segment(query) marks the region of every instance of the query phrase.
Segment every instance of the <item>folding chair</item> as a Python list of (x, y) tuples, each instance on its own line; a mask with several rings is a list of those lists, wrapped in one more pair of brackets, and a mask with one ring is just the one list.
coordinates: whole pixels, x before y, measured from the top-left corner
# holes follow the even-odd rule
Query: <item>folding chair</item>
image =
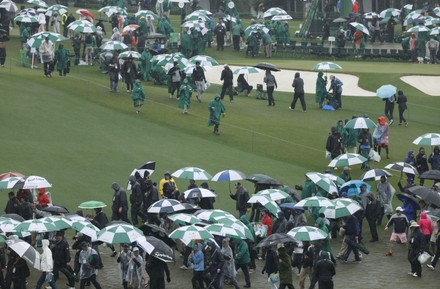
[(257, 90), (256, 88), (257, 94), (257, 99), (265, 100), (267, 99), (266, 95), (267, 97), (267, 91), (265, 90), (264, 89), (262, 84), (257, 84)]

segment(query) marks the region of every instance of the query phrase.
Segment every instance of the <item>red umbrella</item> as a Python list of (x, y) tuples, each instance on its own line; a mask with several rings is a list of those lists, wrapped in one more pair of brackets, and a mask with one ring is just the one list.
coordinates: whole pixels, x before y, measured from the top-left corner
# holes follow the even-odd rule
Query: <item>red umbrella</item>
[(86, 9), (79, 9), (75, 12), (78, 14), (82, 15), (86, 17), (91, 17), (89, 18), (95, 19), (95, 17), (92, 12)]
[(17, 177), (21, 178), (26, 176), (18, 172), (8, 172), (6, 173), (0, 174), (0, 180), (1, 180), (11, 177)]

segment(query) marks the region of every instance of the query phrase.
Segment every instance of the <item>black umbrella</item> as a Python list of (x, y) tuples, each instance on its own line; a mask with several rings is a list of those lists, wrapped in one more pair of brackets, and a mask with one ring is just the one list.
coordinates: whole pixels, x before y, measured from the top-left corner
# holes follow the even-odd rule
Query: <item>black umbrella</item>
[(97, 21), (107, 21), (107, 19), (105, 18), (100, 17), (95, 19)]
[(436, 208), (438, 209), (434, 209), (426, 212), (428, 213), (428, 214), (433, 216), (437, 218), (440, 218), (440, 208)]
[(176, 246), (176, 243), (173, 241), (175, 240), (170, 239), (166, 233), (163, 233), (164, 230), (163, 229), (159, 227), (162, 230), (157, 229), (158, 227), (151, 224), (145, 224), (138, 228), (144, 233), (145, 236), (152, 236), (157, 238), (161, 240), (167, 244), (168, 246), (172, 247)]
[(280, 69), (276, 66), (273, 64), (265, 62), (261, 62), (254, 65), (254, 67), (264, 70), (276, 71), (280, 71)]
[(440, 194), (437, 192), (431, 189), (421, 186), (414, 186), (408, 189), (409, 192), (416, 195), (422, 199), (427, 202), (435, 205), (439, 207), (440, 207)]
[(7, 218), (9, 218), (15, 220), (19, 222), (22, 222), (26, 220), (21, 216), (17, 214), (12, 213), (10, 214), (6, 214), (2, 215), (2, 217)]
[(254, 174), (249, 176), (245, 179), (247, 180), (257, 184), (263, 185), (276, 186), (282, 186), (282, 183), (275, 179), (269, 176), (262, 174)]
[(165, 262), (173, 262), (175, 261), (175, 257), (173, 249), (164, 242), (161, 240), (155, 237), (151, 236), (148, 236), (137, 239), (136, 241), (148, 254)]
[(51, 205), (53, 206), (48, 206), (41, 209), (43, 211), (52, 213), (59, 214), (69, 213), (69, 211), (66, 207), (59, 205)]
[(224, 18), (228, 17), (228, 15), (222, 12), (217, 12), (213, 14), (212, 17), (215, 18)]
[(423, 179), (436, 180), (440, 181), (440, 170), (430, 170), (425, 172), (420, 175), (420, 179)]
[(261, 241), (255, 246), (258, 247), (265, 247), (274, 245), (282, 243), (287, 243), (289, 242), (296, 243), (296, 240), (292, 237), (286, 234), (282, 233), (275, 233), (267, 237)]
[(404, 202), (405, 199), (413, 203), (414, 209), (419, 210), (420, 208), (419, 203), (418, 205), (418, 200), (413, 196), (409, 194), (405, 193), (400, 193), (396, 195), (398, 196), (397, 197), (400, 201)]

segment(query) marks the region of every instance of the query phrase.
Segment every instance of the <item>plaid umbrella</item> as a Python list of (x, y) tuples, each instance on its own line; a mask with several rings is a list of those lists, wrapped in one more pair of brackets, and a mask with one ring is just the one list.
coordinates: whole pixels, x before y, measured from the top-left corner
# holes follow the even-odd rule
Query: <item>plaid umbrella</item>
[(62, 15), (68, 12), (68, 7), (67, 7), (63, 5), (55, 4), (57, 5), (53, 5), (47, 8), (45, 15), (50, 16), (54, 15), (56, 13), (61, 16)]
[(98, 10), (98, 12), (104, 13), (109, 17), (110, 17), (114, 14), (118, 14), (118, 13), (124, 16), (127, 16), (128, 14), (126, 10), (126, 9), (118, 7), (119, 6), (106, 6)]
[(424, 26), (414, 26), (407, 30), (408, 33), (415, 33), (424, 32), (428, 32), (431, 30), (428, 27)]
[(100, 241), (111, 244), (120, 244), (127, 243), (129, 244), (135, 241), (139, 238), (143, 236), (142, 231), (135, 227), (131, 225), (127, 224), (115, 224), (106, 227), (99, 231), (96, 238)]
[(346, 153), (338, 156), (331, 161), (328, 166), (331, 167), (341, 167), (354, 165), (363, 163), (368, 160), (367, 159), (359, 154)]
[(78, 208), (83, 209), (88, 209), (103, 208), (107, 206), (106, 204), (100, 201), (96, 201), (92, 200), (90, 201), (82, 202), (78, 207)]
[(288, 242), (295, 243), (296, 243), (296, 240), (289, 235), (288, 234), (280, 233), (273, 233), (273, 234), (265, 238), (259, 242), (256, 246), (258, 248), (272, 246), (277, 244), (290, 243)]
[(43, 177), (39, 176), (38, 176), (29, 176), (19, 181), (14, 185), (14, 189), (29, 189), (48, 188), (53, 186)]
[(232, 238), (245, 239), (245, 235), (239, 230), (227, 225), (218, 223), (216, 224), (212, 224), (205, 227), (205, 229), (213, 235), (221, 236), (226, 237)]
[(234, 71), (233, 73), (237, 75), (244, 74), (253, 74), (261, 72), (261, 70), (257, 68), (248, 66), (244, 66), (244, 67), (239, 68), (235, 70)]
[(339, 195), (348, 197), (355, 196), (359, 196), (361, 191), (360, 188), (362, 185), (366, 185), (367, 192), (371, 190), (371, 186), (363, 181), (359, 180), (352, 180), (343, 184), (339, 189)]
[(250, 230), (244, 223), (239, 220), (230, 218), (220, 218), (216, 220), (218, 223), (227, 225), (243, 233), (247, 239), (254, 240), (253, 234), (252, 234)]
[(194, 188), (184, 192), (184, 195), (185, 199), (198, 198), (204, 198), (217, 197), (217, 195), (215, 193), (208, 189), (200, 188)]
[(103, 50), (124, 50), (128, 48), (129, 47), (125, 44), (119, 41), (109, 41), (105, 43), (99, 47)]
[(40, 270), (40, 255), (38, 251), (36, 250), (28, 243), (15, 237), (12, 237), (8, 239), (7, 238), (6, 243), (10, 249), (14, 251), (16, 253), (27, 262), (32, 265), (32, 267), (38, 270)]
[(246, 178), (245, 174), (239, 171), (235, 170), (228, 169), (217, 173), (211, 179), (211, 181), (221, 182), (228, 181), (233, 181), (242, 180)]
[(176, 222), (181, 225), (194, 224), (201, 222), (201, 218), (200, 220), (198, 217), (191, 215), (193, 214), (180, 213), (176, 213), (178, 214), (173, 214), (168, 216), (168, 218)]
[(224, 218), (236, 219), (235, 216), (230, 213), (229, 212), (218, 209), (214, 209), (216, 210), (203, 210), (196, 213), (196, 215), (199, 219), (207, 221), (215, 222), (219, 219)]
[(194, 167), (185, 167), (178, 170), (171, 174), (174, 177), (183, 179), (198, 180), (210, 180), (212, 177), (208, 172), (200, 168)]
[(376, 95), (381, 99), (386, 99), (390, 97), (395, 95), (397, 91), (397, 89), (395, 86), (388, 84), (387, 85), (383, 85), (379, 88), (376, 91)]
[(315, 227), (307, 226), (301, 226), (293, 229), (286, 233), (292, 237), (296, 240), (301, 241), (313, 241), (327, 238), (328, 234), (322, 230)]
[(173, 249), (166, 244), (166, 243), (159, 239), (153, 236), (145, 236), (138, 238), (136, 241), (141, 248), (149, 254), (149, 255), (159, 259), (165, 262), (173, 262), (175, 261), (175, 257)]
[(384, 167), (391, 170), (398, 171), (402, 173), (414, 174), (414, 175), (418, 174), (418, 172), (416, 168), (409, 164), (402, 162), (394, 162), (396, 163), (389, 164), (386, 166)]
[(38, 23), (38, 19), (34, 16), (29, 15), (25, 14), (26, 15), (20, 15), (15, 17), (14, 20), (14, 21), (18, 22), (27, 23)]
[(188, 244), (192, 241), (195, 240), (202, 240), (212, 238), (214, 238), (212, 234), (204, 228), (198, 226), (191, 225), (187, 226), (184, 226), (176, 229), (172, 232), (170, 233), (168, 237), (174, 239), (180, 239), (183, 243)]
[(379, 17), (382, 18), (390, 18), (391, 16), (396, 17), (400, 16), (401, 11), (398, 9), (393, 8), (389, 8), (380, 12)]
[(344, 128), (358, 129), (365, 128), (376, 128), (377, 126), (371, 119), (362, 117), (359, 117), (352, 119), (345, 124)]
[(262, 190), (257, 192), (254, 196), (265, 196), (269, 198), (270, 200), (275, 201), (284, 199), (290, 196), (289, 195), (289, 194), (281, 190), (277, 189), (265, 189), (267, 190)]
[(45, 221), (42, 219), (30, 219), (32, 220), (28, 220), (24, 221), (15, 228), (15, 232), (20, 232), (24, 231), (29, 232), (42, 233), (54, 231), (58, 231), (59, 229), (51, 222)]
[(352, 215), (359, 210), (363, 209), (362, 208), (359, 204), (359, 203), (349, 198), (339, 198), (331, 201), (335, 204), (333, 205), (335, 206), (322, 208), (318, 211), (321, 213), (324, 213), (327, 218), (338, 219), (336, 218), (341, 218), (347, 216)]
[(265, 18), (281, 14), (286, 14), (288, 13), (284, 10), (278, 7), (272, 7), (264, 12), (263, 17), (264, 18)]
[(361, 32), (366, 34), (369, 35), (369, 31), (363, 24), (356, 22), (350, 22), (352, 23), (348, 23), (352, 26), (356, 28), (355, 29), (362, 31)]
[(428, 133), (421, 136), (420, 136), (413, 141), (413, 143), (417, 145), (434, 146), (440, 145), (440, 134), (436, 133)]
[(66, 229), (71, 227), (72, 223), (72, 221), (71, 221), (66, 218), (59, 216), (51, 216), (49, 217), (45, 217), (39, 220), (46, 222), (51, 223), (58, 229), (56, 230), (61, 230)]
[(4, 8), (7, 12), (17, 12), (18, 10), (18, 8), (14, 2), (9, 0), (3, 0), (0, 4), (0, 8)]
[(33, 35), (31, 37), (27, 42), (27, 45), (34, 48), (39, 48), (42, 42), (48, 37), (50, 41), (54, 43), (60, 41), (68, 40), (69, 39), (60, 34), (52, 32), (41, 32)]
[(97, 31), (96, 27), (90, 22), (86, 20), (77, 20), (67, 25), (68, 29), (72, 30), (79, 33), (96, 33)]
[(383, 169), (371, 169), (360, 176), (360, 180), (364, 181), (365, 182), (374, 181), (378, 181), (380, 180), (382, 176), (386, 176), (387, 178), (393, 176), (389, 172)]
[(45, 1), (39, 0), (28, 0), (27, 3), (32, 4), (35, 6), (44, 7), (46, 7), (47, 9), (48, 6)]
[(309, 172), (305, 174), (312, 182), (321, 188), (325, 191), (331, 194), (335, 192), (336, 192), (337, 194), (338, 190), (334, 182), (329, 178), (325, 175), (317, 172)]
[(264, 196), (260, 195), (261, 196), (253, 195), (248, 201), (248, 203), (259, 203), (266, 208), (269, 212), (275, 216), (277, 216), (277, 213), (281, 211), (279, 207), (275, 201), (271, 200), (268, 196)]
[(153, 12), (154, 11), (148, 10), (141, 10), (135, 13), (136, 18), (140, 18), (143, 17), (147, 18), (149, 17), (153, 20), (158, 18), (158, 15)]
[(13, 219), (4, 217), (0, 217), (0, 230), (5, 233), (15, 232), (15, 228), (22, 222)]
[(297, 207), (327, 207), (335, 205), (329, 200), (330, 199), (323, 197), (315, 196), (313, 197), (305, 198), (296, 204)]
[(23, 179), (19, 177), (7, 177), (9, 178), (2, 179), (0, 182), (0, 190), (7, 189), (12, 189), (17, 182)]
[(249, 37), (249, 35), (258, 31), (260, 31), (262, 33), (269, 33), (269, 29), (264, 25), (260, 24), (255, 24), (248, 26), (245, 30), (245, 36), (248, 37)]
[(172, 199), (162, 199), (152, 204), (148, 209), (148, 213), (171, 213), (187, 209), (182, 203), (176, 200)]
[(324, 70), (334, 70), (341, 69), (343, 68), (339, 65), (335, 63), (331, 62), (321, 62), (317, 64), (313, 67), (313, 70), (319, 70), (317, 71)]

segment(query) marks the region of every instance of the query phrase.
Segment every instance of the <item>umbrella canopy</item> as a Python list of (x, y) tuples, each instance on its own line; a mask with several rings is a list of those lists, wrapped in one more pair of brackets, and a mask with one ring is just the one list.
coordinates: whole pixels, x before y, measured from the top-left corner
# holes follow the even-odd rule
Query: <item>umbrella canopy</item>
[[(202, 33), (202, 35), (205, 35), (209, 30), (206, 26), (205, 22), (196, 20), (188, 20), (182, 24), (181, 25), (182, 28), (187, 28), (192, 29), (192, 28)], [(192, 32), (188, 31), (188, 35), (189, 34)]]
[(34, 48), (39, 48), (42, 42), (48, 37), (50, 41), (54, 43), (56, 42), (68, 40), (68, 38), (60, 34), (52, 32), (40, 32), (31, 36), (31, 38), (27, 41), (27, 45)]
[(254, 174), (247, 177), (246, 176), (246, 180), (253, 182), (253, 183), (270, 185), (275, 186), (282, 186), (282, 183), (275, 179), (269, 176), (262, 174)]
[(69, 213), (69, 211), (66, 207), (59, 205), (52, 204), (54, 205), (48, 204), (49, 205), (41, 209), (42, 211), (49, 212), (55, 214), (62, 214)]
[(360, 176), (360, 180), (364, 181), (365, 182), (374, 181), (378, 181), (380, 180), (382, 176), (386, 176), (387, 178), (392, 176), (392, 174), (387, 171), (383, 169), (371, 169)]
[(440, 207), (440, 196), (439, 192), (433, 190), (422, 186), (414, 186), (407, 189), (412, 194), (416, 195), (420, 198), (429, 203), (433, 204), (438, 207)]
[(358, 129), (365, 128), (376, 128), (377, 126), (371, 119), (362, 117), (358, 117), (348, 121), (345, 125), (344, 128)]
[(347, 22), (347, 19), (340, 17), (335, 19), (331, 22), (337, 23), (340, 23)]
[(0, 4), (0, 8), (4, 8), (6, 11), (11, 12), (17, 12), (18, 10), (18, 8), (14, 2), (9, 0), (3, 0)]
[(430, 30), (429, 28), (425, 26), (419, 26), (421, 25), (412, 27), (406, 31), (409, 33), (414, 33), (425, 32), (429, 32)]
[(390, 18), (391, 16), (395, 17), (400, 16), (401, 11), (399, 9), (391, 8), (387, 8), (379, 13), (379, 17), (382, 18)]
[(71, 225), (72, 228), (80, 233), (90, 237), (92, 241), (96, 241), (97, 239), (97, 235), (100, 230), (96, 226), (89, 222), (83, 221), (73, 221)]
[(296, 240), (294, 238), (287, 234), (281, 233), (274, 233), (268, 237), (265, 238), (259, 242), (256, 246), (257, 248), (272, 246), (277, 244), (290, 243), (288, 242), (295, 243), (296, 243)]
[(177, 62), (177, 64), (180, 69), (183, 69), (190, 64), (188, 60), (182, 53), (178, 52), (178, 53), (167, 54), (163, 55), (157, 63), (157, 65), (163, 66), (168, 69), (172, 67), (174, 62)]
[(191, 189), (184, 192), (184, 195), (185, 199), (204, 198), (208, 198), (217, 197), (217, 195), (212, 191), (208, 189), (200, 188), (193, 188), (195, 189)]
[(334, 204), (327, 198), (318, 196), (314, 196), (312, 197), (306, 198), (297, 203), (296, 206), (301, 207), (325, 207), (334, 206)]
[(21, 222), (10, 218), (4, 217), (0, 217), (0, 230), (5, 233), (15, 232), (15, 227), (19, 225)]
[(248, 201), (248, 203), (259, 203), (267, 209), (272, 215), (277, 216), (277, 213), (281, 211), (281, 210), (276, 202), (272, 200), (267, 196), (259, 195), (261, 196), (253, 195)]
[(217, 173), (211, 178), (211, 181), (221, 182), (230, 181), (242, 180), (246, 178), (245, 174), (239, 171), (235, 170), (228, 169)]
[(66, 218), (59, 216), (52, 216), (48, 217), (45, 217), (39, 220), (46, 222), (51, 223), (57, 228), (57, 231), (65, 229), (70, 228), (72, 224), (72, 221), (71, 221)]
[(417, 138), (413, 141), (413, 144), (420, 145), (428, 146), (433, 146), (440, 145), (440, 134), (438, 133), (428, 133), (423, 135), (422, 135)]
[(2, 179), (0, 182), (0, 190), (5, 189), (12, 189), (17, 182), (23, 179), (19, 177), (7, 177), (9, 178)]
[(98, 10), (98, 12), (104, 13), (109, 17), (110, 17), (114, 14), (120, 14), (124, 16), (126, 16), (128, 15), (127, 11), (123, 8), (121, 8), (117, 6), (106, 6)]
[[(150, 175), (154, 174), (156, 163), (155, 161), (149, 161), (147, 162), (142, 164), (136, 168), (131, 172), (130, 176), (134, 176), (138, 172), (141, 177), (144, 177), (146, 171)], [(129, 181), (128, 184), (127, 189), (129, 190), (131, 189), (131, 185)], [(128, 54), (134, 51), (128, 51), (126, 52), (122, 52)], [(120, 56), (122, 54), (121, 52)]]
[(363, 18), (368, 19), (378, 18), (379, 16), (380, 15), (374, 12), (368, 12), (363, 14)]
[(262, 190), (257, 192), (255, 195), (256, 196), (265, 196), (272, 200), (273, 201), (281, 200), (286, 198), (289, 197), (289, 194), (281, 190), (277, 189), (265, 189), (267, 190)]
[(195, 64), (196, 64), (197, 61), (199, 61), (201, 66), (204, 67), (208, 66), (209, 67), (217, 66), (221, 64), (218, 63), (218, 61), (211, 57), (206, 55), (198, 55), (191, 57), (189, 60), (190, 63)]
[(217, 223), (224, 224), (229, 226), (243, 233), (246, 238), (253, 241), (254, 239), (253, 235), (248, 227), (242, 222), (241, 221), (234, 218), (218, 218), (220, 219), (216, 219)]
[(333, 202), (335, 206), (322, 208), (318, 211), (324, 213), (327, 218), (338, 219), (336, 218), (341, 218), (347, 216), (352, 215), (359, 210), (363, 209), (362, 208), (359, 204), (359, 203), (349, 198), (340, 198), (330, 201)]
[(280, 69), (273, 64), (265, 62), (261, 62), (254, 65), (254, 67), (264, 70), (276, 71), (280, 71)]
[(0, 217), (7, 218), (9, 218), (16, 221), (21, 222), (25, 221), (25, 219), (21, 216), (17, 214), (13, 213), (9, 213), (11, 214), (5, 214)]
[(148, 10), (139, 10), (139, 11), (135, 13), (136, 18), (140, 18), (143, 17), (147, 18), (149, 17), (153, 20), (158, 18), (158, 15), (153, 12), (154, 11)]
[(5, 173), (0, 174), (0, 180), (4, 180), (4, 179), (12, 177), (23, 178), (26, 176), (18, 172), (7, 172)]
[(236, 219), (235, 216), (228, 212), (223, 210), (217, 209), (213, 210), (202, 210), (196, 213), (196, 215), (199, 219), (212, 222), (217, 222), (218, 218), (219, 219), (225, 218)]
[(29, 189), (48, 188), (53, 186), (43, 177), (39, 176), (38, 176), (29, 176), (19, 181), (15, 184), (13, 189)]
[(412, 11), (405, 17), (404, 22), (404, 26), (407, 26), (414, 23), (415, 20), (422, 19), (424, 16), (424, 11), (423, 11), (420, 9)]
[(273, 7), (271, 8), (270, 8), (264, 12), (263, 17), (264, 18), (270, 17), (281, 14), (287, 14), (287, 13), (284, 9), (277, 7)]
[(22, 15), (19, 15), (14, 18), (14, 21), (18, 22), (27, 23), (38, 23), (38, 19), (34, 16), (26, 14)]
[(68, 29), (72, 30), (79, 33), (96, 33), (97, 31), (96, 27), (91, 22), (84, 20), (77, 20), (67, 25)]
[(24, 221), (15, 228), (15, 232), (23, 232), (21, 231), (29, 232), (42, 233), (54, 231), (58, 231), (59, 229), (51, 222), (45, 221), (42, 219), (32, 219), (30, 220), (26, 220)]
[(391, 170), (392, 170), (410, 174), (414, 174), (414, 175), (418, 174), (418, 172), (416, 168), (411, 165), (407, 163), (401, 162), (397, 162), (395, 163), (391, 163), (384, 167)]
[(360, 188), (363, 184), (364, 185), (366, 186), (366, 190), (367, 192), (371, 191), (371, 186), (363, 181), (359, 180), (352, 180), (343, 184), (339, 189), (339, 194), (342, 196), (350, 197), (355, 196), (359, 196), (361, 192)]
[(172, 213), (178, 211), (186, 210), (188, 208), (185, 206), (180, 202), (176, 200), (172, 199), (162, 199), (152, 204), (148, 209), (148, 213)]
[(379, 88), (376, 91), (376, 95), (381, 99), (385, 99), (390, 98), (390, 97), (395, 95), (397, 91), (397, 89), (395, 86), (388, 84), (387, 85), (383, 85)]
[(258, 32), (267, 34), (270, 31), (265, 25), (261, 24), (253, 24), (249, 26), (245, 29), (245, 36), (248, 37), (253, 33), (254, 33)]
[(193, 214), (180, 213), (176, 213), (178, 214), (173, 214), (168, 216), (168, 218), (176, 222), (181, 225), (194, 224), (201, 222), (201, 218), (200, 220), (198, 217), (191, 215)]
[(87, 20), (93, 21), (94, 18), (95, 20), (95, 18), (94, 14), (90, 11), (86, 9), (77, 9), (76, 12), (76, 14), (82, 15), (82, 16), (86, 17)]
[(48, 6), (45, 1), (39, 0), (29, 0), (26, 2), (35, 6), (44, 7), (46, 7), (47, 9)]
[(153, 236), (143, 236), (139, 238), (136, 241), (141, 248), (151, 256), (152, 256), (165, 262), (173, 262), (175, 261), (175, 257), (173, 249), (166, 244), (166, 243), (159, 239)]
[(426, 179), (440, 181), (440, 170), (430, 170), (423, 173), (418, 177), (421, 179)]
[(183, 179), (198, 180), (210, 180), (212, 177), (208, 172), (200, 168), (194, 167), (185, 167), (178, 170), (171, 174), (174, 177)]
[(232, 238), (244, 239), (246, 238), (244, 234), (239, 230), (232, 227), (224, 224), (216, 223), (217, 224), (212, 224), (205, 227), (205, 229), (213, 235)]
[(115, 224), (106, 227), (99, 231), (97, 235), (99, 241), (111, 244), (120, 244), (127, 243), (129, 244), (136, 241), (139, 238), (143, 236), (142, 231), (135, 227), (131, 225), (127, 224)]
[(430, 35), (439, 35), (440, 33), (440, 27), (433, 27), (435, 28), (431, 29)]
[(282, 203), (281, 205), (280, 203), (280, 208), (284, 209), (297, 210), (302, 212), (306, 211), (304, 209), (304, 207), (299, 207), (295, 204), (297, 203)]
[(363, 163), (368, 160), (367, 159), (359, 154), (347, 153), (338, 156), (331, 161), (328, 166), (331, 167), (339, 167), (350, 166)]
[(91, 201), (87, 201), (82, 203), (78, 206), (78, 208), (83, 209), (88, 209), (103, 208), (107, 206), (106, 204), (100, 201), (96, 201), (92, 200)]
[(191, 20), (195, 21), (199, 20), (206, 21), (204, 22), (210, 21), (210, 16), (204, 12), (199, 12), (202, 10), (197, 10), (199, 11), (195, 11), (187, 15), (184, 20), (186, 21)]
[(306, 175), (310, 180), (322, 189), (330, 194), (334, 193), (334, 192), (338, 193), (338, 190), (334, 182), (329, 178), (325, 175), (317, 172), (308, 172)]
[(415, 210), (420, 210), (420, 204), (419, 206), (418, 201), (413, 195), (405, 193), (400, 193), (396, 195), (399, 200), (403, 202), (401, 203), (410, 202), (411, 202)]
[(328, 234), (324, 231), (315, 227), (307, 226), (301, 226), (293, 229), (288, 232), (287, 234), (294, 238), (295, 240), (302, 241), (313, 241), (327, 238)]
[(32, 265), (32, 267), (38, 270), (40, 270), (40, 255), (38, 251), (36, 250), (28, 243), (15, 237), (13, 237), (6, 240), (6, 243), (10, 249), (14, 251), (16, 253), (27, 262)]
[(139, 27), (140, 29), (140, 26), (136, 24), (130, 24), (126, 26), (123, 29), (122, 34), (126, 34), (130, 32), (132, 32), (138, 29)]
[(176, 239), (180, 239), (183, 243), (188, 244), (192, 241), (195, 240), (201, 240), (213, 238), (215, 237), (208, 231), (204, 228), (198, 226), (190, 225), (188, 226), (184, 226), (176, 229), (172, 232), (169, 234), (169, 238)]
[(344, 184), (345, 182), (346, 181), (341, 178), (330, 173), (326, 173), (323, 175), (327, 177), (331, 180), (335, 182), (335, 184), (340, 185)]
[(272, 17), (273, 22), (274, 21), (288, 21), (293, 19), (290, 15), (286, 14), (279, 14)]
[(211, 16), (214, 18), (224, 18), (228, 16), (228, 15), (221, 11), (219, 11), (215, 13)]
[(122, 42), (118, 41), (109, 41), (105, 43), (99, 47), (103, 50), (124, 50), (128, 48), (128, 46)]
[(433, 10), (434, 14), (438, 16), (439, 18), (440, 16), (440, 7), (435, 7)]
[(349, 23), (349, 24), (354, 27), (358, 30), (359, 30), (363, 33), (368, 34), (366, 35), (370, 35), (369, 32), (369, 31), (363, 24), (356, 22), (353, 22)]
[(319, 70), (317, 71), (324, 70), (336, 70), (341, 69), (343, 68), (339, 65), (335, 63), (331, 62), (321, 62), (317, 64), (313, 67), (313, 70)]
[(237, 75), (244, 74), (252, 74), (261, 72), (262, 71), (257, 68), (248, 66), (244, 66), (244, 67), (239, 68), (233, 71), (233, 73)]
[(68, 12), (68, 7), (67, 7), (63, 5), (55, 4), (57, 5), (53, 5), (47, 8), (45, 15), (50, 16), (54, 15), (56, 13), (61, 16), (62, 15)]

